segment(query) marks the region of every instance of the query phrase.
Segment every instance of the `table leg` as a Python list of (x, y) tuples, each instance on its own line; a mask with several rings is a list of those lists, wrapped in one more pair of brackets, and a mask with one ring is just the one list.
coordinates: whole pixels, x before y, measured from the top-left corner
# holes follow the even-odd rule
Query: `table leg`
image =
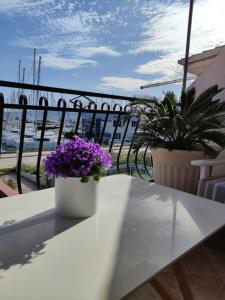
[(194, 300), (194, 297), (187, 280), (184, 272), (181, 265), (180, 261), (177, 261), (177, 262), (173, 264), (173, 269), (177, 280), (179, 285), (180, 290), (183, 296), (184, 300)]
[(167, 285), (158, 278), (153, 278), (150, 282), (154, 289), (156, 290), (163, 300), (176, 300), (176, 298), (175, 296)]

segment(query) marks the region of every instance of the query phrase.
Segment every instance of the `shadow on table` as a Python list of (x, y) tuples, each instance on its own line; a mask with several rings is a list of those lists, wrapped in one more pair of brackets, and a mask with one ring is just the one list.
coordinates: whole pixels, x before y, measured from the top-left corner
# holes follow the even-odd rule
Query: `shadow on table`
[(34, 216), (17, 223), (13, 220), (6, 221), (0, 228), (0, 269), (7, 269), (14, 265), (18, 265), (22, 266), (26, 264), (31, 263), (34, 258), (44, 253), (44, 249), (46, 244), (48, 240), (72, 227), (73, 226), (83, 221), (82, 219), (78, 220), (64, 218), (57, 215), (56, 216), (54, 208), (47, 211)]
[[(154, 184), (143, 182), (132, 178), (127, 196), (126, 206), (123, 208), (122, 224), (118, 233), (116, 250), (113, 259), (113, 267), (111, 273), (111, 279), (108, 286), (108, 293), (106, 299), (120, 299), (121, 295), (125, 295), (142, 284), (154, 274), (158, 272), (159, 268), (158, 263), (162, 264), (166, 261), (165, 256), (173, 256), (173, 250), (172, 243), (165, 243), (165, 239), (173, 240), (176, 223), (176, 203), (177, 199), (171, 199), (168, 190), (162, 189), (159, 195), (159, 190)], [(158, 220), (162, 217), (164, 221), (163, 223)], [(151, 199), (149, 196), (151, 193)], [(148, 259), (150, 257), (153, 259)]]

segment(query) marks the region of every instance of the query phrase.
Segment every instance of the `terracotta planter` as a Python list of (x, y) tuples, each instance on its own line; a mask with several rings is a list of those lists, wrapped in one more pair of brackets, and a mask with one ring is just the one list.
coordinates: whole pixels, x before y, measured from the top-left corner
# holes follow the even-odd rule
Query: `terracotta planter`
[(171, 151), (161, 148), (156, 149), (152, 149), (151, 151), (153, 159), (153, 173), (154, 179), (156, 183), (171, 187), (179, 190), (194, 194), (196, 194), (198, 181), (199, 180), (200, 170), (199, 168), (191, 165), (191, 160), (197, 160), (204, 159), (205, 157), (204, 153), (199, 151), (173, 150)]

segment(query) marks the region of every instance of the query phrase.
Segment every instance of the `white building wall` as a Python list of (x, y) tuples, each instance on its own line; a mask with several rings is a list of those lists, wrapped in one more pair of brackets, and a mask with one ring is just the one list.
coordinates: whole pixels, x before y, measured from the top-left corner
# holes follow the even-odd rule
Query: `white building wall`
[[(108, 139), (109, 142), (111, 142), (115, 128), (114, 124), (114, 120), (116, 123), (117, 121), (118, 116), (113, 114), (109, 115), (105, 130), (104, 132), (104, 136), (103, 140)], [(125, 132), (126, 124), (124, 124), (124, 117), (122, 116), (120, 120), (122, 126), (118, 126), (116, 132), (116, 136), (121, 136), (119, 137), (115, 137), (114, 142), (116, 144), (120, 144), (122, 141)], [(137, 117), (133, 116), (130, 121), (126, 135), (124, 142), (125, 144), (129, 144), (131, 141), (135, 130), (136, 124), (135, 122), (135, 126), (132, 126), (132, 121), (138, 122), (137, 121)], [(89, 132), (90, 128), (91, 118), (92, 120), (92, 114), (85, 114), (85, 112), (82, 116), (81, 127), (81, 132), (86, 133), (84, 132)], [(104, 123), (105, 119), (104, 115), (97, 114), (95, 119), (101, 119), (101, 130), (102, 130)], [(87, 127), (83, 125), (87, 122)], [(110, 137), (106, 136), (110, 134)]]
[[(191, 84), (189, 88), (193, 87), (193, 85), (196, 89), (196, 93), (197, 97), (201, 93), (208, 88), (213, 85), (218, 84), (220, 88), (224, 87), (225, 89), (225, 48), (223, 48), (213, 61), (206, 69), (205, 71), (201, 73), (195, 81)], [(216, 99), (220, 99), (225, 101), (225, 90), (221, 92), (220, 92), (216, 98)]]

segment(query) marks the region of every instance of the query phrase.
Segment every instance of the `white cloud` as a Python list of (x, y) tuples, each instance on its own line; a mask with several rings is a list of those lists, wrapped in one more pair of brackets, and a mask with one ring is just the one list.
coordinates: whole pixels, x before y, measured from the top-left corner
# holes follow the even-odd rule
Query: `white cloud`
[(62, 34), (74, 33), (76, 32), (80, 34), (88, 33), (92, 31), (93, 22), (97, 20), (98, 16), (96, 12), (76, 11), (76, 13), (72, 13), (72, 14), (60, 17), (54, 18), (48, 18), (48, 27), (53, 31), (58, 31)]
[(6, 11), (11, 9), (13, 8), (17, 8), (22, 5), (24, 1), (22, 0), (1, 0), (0, 6), (0, 10), (2, 11)]
[(52, 13), (57, 7), (56, 0), (41, 0), (37, 1), (25, 0), (0, 0), (0, 13), (5, 13), (10, 15), (19, 14), (34, 16), (42, 16), (47, 14), (51, 11)]
[(36, 48), (43, 51), (42, 55), (44, 59), (44, 66), (51, 68), (66, 70), (89, 66), (93, 66), (97, 64), (96, 60), (89, 59), (99, 55), (116, 57), (121, 55), (119, 52), (106, 46), (100, 46), (84, 47), (88, 42), (87, 40), (85, 41), (80, 37), (65, 40), (64, 38), (55, 42), (55, 38), (47, 42), (48, 37), (44, 35), (34, 38), (30, 38), (20, 39), (13, 42), (13, 45), (31, 49)]
[(146, 63), (139, 66), (138, 67), (135, 71), (141, 74), (153, 74), (162, 79), (165, 80), (172, 77), (176, 76), (181, 75), (182, 71), (181, 67), (177, 65), (177, 58), (171, 55), (163, 56), (163, 54), (160, 58), (149, 61)]
[(92, 66), (97, 64), (95, 61), (87, 59), (75, 59), (60, 57), (56, 55), (52, 54), (45, 54), (41, 56), (43, 57), (42, 58), (44, 66), (54, 68), (54, 69), (69, 70), (76, 69), (82, 67)]
[[(91, 10), (87, 11), (75, 9), (75, 1), (71, 7), (71, 5), (63, 0), (60, 7), (54, 9), (59, 11), (56, 13), (50, 8), (45, 17), (37, 19), (40, 26), (38, 26), (35, 33), (29, 36), (25, 35), (20, 37), (12, 42), (13, 46), (28, 48), (36, 48), (44, 53), (44, 59), (46, 67), (68, 70), (81, 67), (89, 66), (93, 66), (97, 64), (97, 62), (91, 59), (98, 55), (115, 57), (121, 55), (121, 53), (97, 38), (95, 32), (110, 18), (112, 18), (113, 13), (99, 14), (96, 12)], [(14, 7), (27, 4), (29, 0), (9, 0)], [(37, 3), (42, 3), (42, 6), (38, 6), (38, 10), (42, 11), (43, 7), (48, 8), (49, 3), (56, 0), (42, 0)], [(35, 16), (40, 16), (41, 12), (37, 12)], [(32, 13), (26, 13), (30, 16)], [(5, 6), (6, 10), (9, 6)]]
[[(154, 52), (159, 54), (159, 57), (151, 60), (137, 67), (135, 71), (141, 74), (152, 74), (157, 75), (158, 78), (163, 79), (170, 77), (179, 77), (182, 73), (182, 68), (177, 64), (177, 60), (184, 57), (185, 49), (188, 12), (188, 2), (184, 2), (179, 0), (162, 3), (151, 3), (142, 10), (145, 20), (143, 27), (143, 33), (142, 38), (135, 49), (131, 52), (134, 54), (140, 54), (146, 52)], [(190, 54), (194, 54), (212, 48), (219, 45), (224, 44), (225, 40), (224, 30), (225, 26), (225, 19), (223, 13), (225, 10), (225, 0), (196, 0), (194, 7), (193, 21)]]
[(139, 90), (141, 85), (144, 85), (148, 83), (145, 80), (132, 78), (128, 77), (120, 77), (106, 76), (101, 79), (100, 88), (114, 89), (118, 89), (131, 92)]
[(78, 49), (78, 54), (81, 56), (90, 57), (101, 54), (101, 55), (114, 56), (120, 56), (121, 54), (117, 51), (114, 50), (109, 47), (103, 46), (97, 46), (95, 47), (86, 47)]
[[(26, 31), (23, 27), (24, 22), (18, 23), (24, 33), (19, 36), (17, 40), (12, 43), (18, 47), (37, 48), (45, 55), (45, 65), (49, 67), (68, 69), (72, 66), (76, 68), (89, 65), (94, 66), (101, 56), (115, 57), (127, 53), (126, 59), (133, 59), (131, 66), (135, 61), (134, 55), (139, 55), (138, 62), (143, 53), (149, 53), (149, 58), (136, 67), (134, 71), (140, 74), (153, 75), (156, 80), (160, 80), (182, 76), (182, 67), (177, 64), (177, 60), (184, 56), (185, 48), (189, 0), (124, 0), (123, 5), (117, 0), (118, 5), (114, 5), (116, 1), (104, 0), (93, 1), (79, 0), (0, 0), (0, 13), (15, 14), (26, 19), (32, 26)], [(224, 13), (225, 9), (225, 0), (195, 0), (193, 20), (193, 26), (191, 44), (191, 54), (199, 52), (225, 43), (225, 37), (224, 33), (225, 23)]]

